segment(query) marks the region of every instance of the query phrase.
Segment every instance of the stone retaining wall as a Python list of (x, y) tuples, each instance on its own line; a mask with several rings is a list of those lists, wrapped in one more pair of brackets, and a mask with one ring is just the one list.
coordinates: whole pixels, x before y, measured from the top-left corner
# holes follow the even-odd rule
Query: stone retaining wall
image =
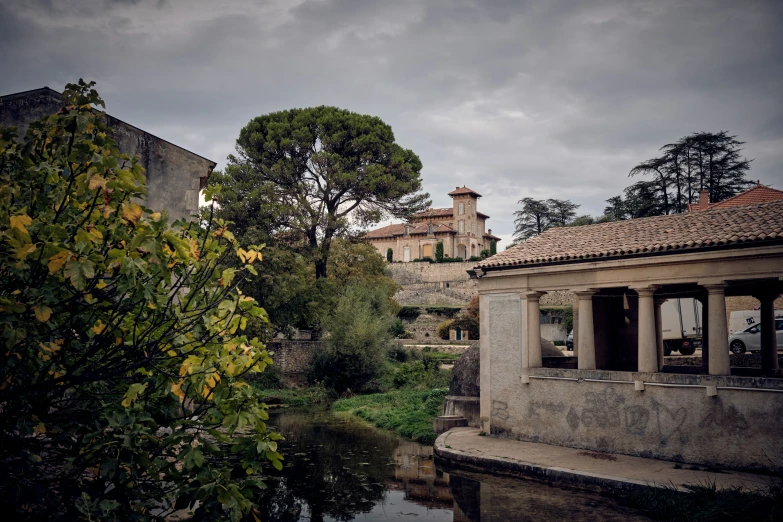
[(300, 374), (306, 372), (315, 353), (323, 348), (323, 344), (319, 341), (286, 340), (267, 342), (267, 350), (274, 352), (271, 356), (275, 365), (285, 374)]

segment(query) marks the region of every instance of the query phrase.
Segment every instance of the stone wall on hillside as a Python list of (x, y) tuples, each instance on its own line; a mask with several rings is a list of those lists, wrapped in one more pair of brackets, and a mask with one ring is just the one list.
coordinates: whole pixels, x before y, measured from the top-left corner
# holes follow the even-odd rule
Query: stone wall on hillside
[(271, 356), (275, 366), (279, 368), (284, 374), (301, 374), (306, 372), (314, 355), (324, 347), (320, 341), (288, 340), (278, 340), (267, 343), (267, 351), (274, 352)]
[(403, 305), (464, 305), (477, 294), (476, 281), (469, 278), (467, 270), (475, 264), (470, 262), (454, 263), (440, 263), (412, 262), (410, 263), (393, 263), (388, 265), (389, 276), (403, 288), (394, 297), (397, 302)]

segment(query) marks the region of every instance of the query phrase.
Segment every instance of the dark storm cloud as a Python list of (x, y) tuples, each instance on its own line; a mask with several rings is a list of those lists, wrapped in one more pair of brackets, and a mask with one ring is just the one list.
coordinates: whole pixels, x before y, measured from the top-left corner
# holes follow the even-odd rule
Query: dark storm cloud
[(82, 0), (0, 1), (0, 92), (14, 92), (47, 84), (57, 89), (81, 76), (96, 80), (112, 114), (222, 163), (242, 126), (255, 115), (286, 108), (329, 104), (376, 115), (392, 125), (399, 142), (422, 156), (425, 186), (439, 206), (450, 204), (446, 192), (464, 183), (485, 195), (480, 205), (491, 217), (493, 231), (509, 238), (516, 201), (526, 196), (569, 198), (582, 205), (581, 212), (600, 213), (607, 198), (620, 192), (629, 182), (626, 174), (634, 164), (655, 154), (660, 146), (693, 131), (727, 129), (747, 142), (745, 153), (755, 159), (750, 177), (783, 186), (783, 71), (783, 7), (776, 1), (595, 1), (591, 2), (447, 1), (374, 2), (363, 0), (188, 2)]

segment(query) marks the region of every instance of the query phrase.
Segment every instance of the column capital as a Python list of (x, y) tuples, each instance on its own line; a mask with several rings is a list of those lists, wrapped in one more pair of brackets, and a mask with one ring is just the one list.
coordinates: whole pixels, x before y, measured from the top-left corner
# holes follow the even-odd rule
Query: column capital
[(700, 286), (704, 287), (709, 295), (725, 295), (725, 290), (727, 285), (723, 282), (711, 282), (709, 283), (700, 283)]
[(660, 285), (645, 285), (643, 286), (630, 286), (629, 288), (635, 291), (641, 298), (642, 296), (647, 297), (652, 296), (657, 289), (660, 288)]
[(582, 289), (578, 290), (574, 290), (573, 293), (579, 297), (577, 298), (584, 300), (591, 299), (592, 297), (597, 291), (593, 289)]
[(656, 307), (659, 307), (663, 305), (668, 299), (669, 298), (661, 297), (655, 297), (654, 299), (654, 303)]
[(540, 291), (531, 291), (533, 290), (529, 291), (523, 292), (523, 294), (528, 300), (537, 301), (544, 295), (548, 292)]
[(768, 289), (768, 290), (753, 292), (752, 296), (761, 302), (762, 301), (775, 301), (781, 294), (775, 289)]

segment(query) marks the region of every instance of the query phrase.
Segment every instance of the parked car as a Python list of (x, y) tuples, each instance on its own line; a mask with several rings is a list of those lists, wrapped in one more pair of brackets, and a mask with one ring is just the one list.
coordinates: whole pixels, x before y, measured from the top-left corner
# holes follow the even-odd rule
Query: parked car
[[(761, 349), (761, 323), (757, 323), (741, 331), (731, 335), (728, 340), (730, 351), (735, 354), (741, 354), (747, 352), (759, 352)], [(783, 350), (783, 319), (777, 318), (775, 322), (777, 347), (779, 351)]]
[(574, 347), (574, 339), (573, 330), (570, 330), (566, 338), (566, 346), (567, 350), (572, 351), (573, 351)]

